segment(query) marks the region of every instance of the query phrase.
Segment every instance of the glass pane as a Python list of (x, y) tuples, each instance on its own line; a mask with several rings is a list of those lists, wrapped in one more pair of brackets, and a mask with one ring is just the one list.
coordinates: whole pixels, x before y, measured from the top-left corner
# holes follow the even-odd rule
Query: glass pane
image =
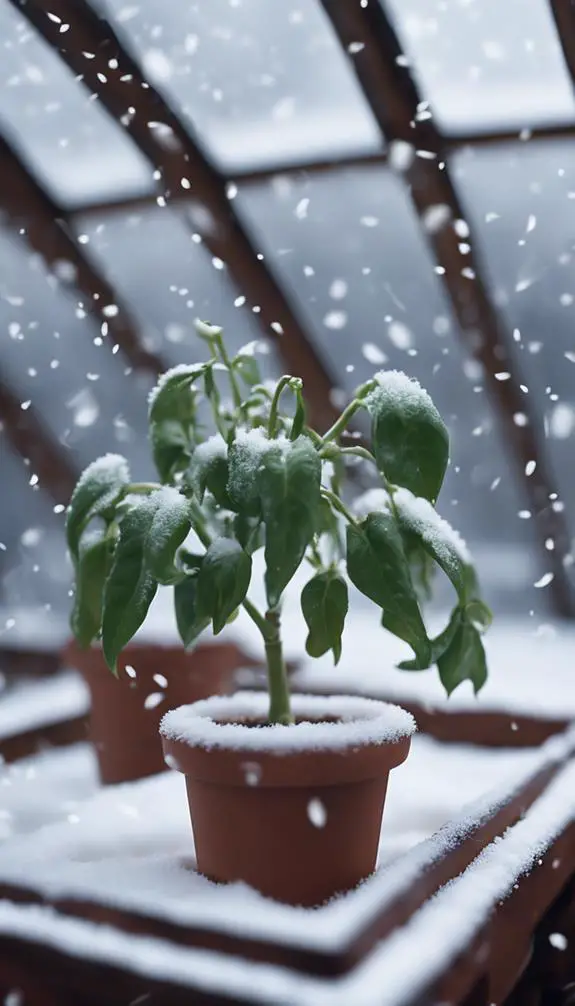
[(379, 133), (326, 17), (316, 0), (298, 0), (297, 4), (271, 3), (267, 0), (212, 0), (208, 3), (169, 4), (162, 0), (148, 0), (131, 6), (120, 0), (103, 0), (114, 23), (138, 54), (147, 77), (190, 119), (226, 172), (346, 154), (378, 151), (382, 145)]
[(452, 462), (440, 501), (440, 511), (471, 541), (492, 596), (502, 592), (508, 605), (541, 607), (541, 591), (531, 590), (534, 577), (531, 527), (517, 516), (523, 505), (500, 444), (495, 421), (476, 366), (461, 349), (454, 322), (426, 249), (402, 183), (382, 169), (331, 172), (305, 181), (283, 177), (271, 185), (240, 187), (239, 205), (255, 231), (260, 246), (300, 306), (319, 348), (338, 385), (348, 393), (380, 367), (405, 370), (429, 390), (450, 427), (452, 438)]
[(557, 122), (573, 121), (575, 114), (572, 89), (548, 4), (545, 0), (431, 0), (389, 0), (390, 7), (420, 83), (424, 98), (430, 101), (436, 123), (445, 131), (460, 134), (480, 130), (519, 129)]
[[(234, 287), (221, 261), (213, 258), (201, 243), (187, 215), (192, 212), (182, 206), (178, 213), (152, 206), (144, 211), (128, 216), (122, 213), (91, 214), (74, 220), (77, 230), (84, 235), (84, 250), (92, 256), (99, 270), (108, 277), (133, 312), (149, 347), (160, 351), (171, 364), (202, 359), (206, 348), (194, 333), (194, 320), (199, 317), (220, 325), (224, 328), (228, 345), (233, 352), (249, 341), (262, 339), (262, 331), (253, 312), (245, 304), (245, 299)], [(266, 343), (269, 353), (262, 361), (265, 369), (277, 369), (272, 346)]]
[(573, 277), (574, 243), (573, 220), (575, 212), (575, 153), (570, 142), (532, 142), (526, 145), (505, 145), (459, 155), (453, 159), (455, 177), (459, 185), (473, 234), (477, 235), (495, 296), (514, 335), (512, 344), (528, 390), (530, 404), (545, 428), (547, 450), (550, 455), (571, 526), (575, 532), (575, 467), (573, 463), (573, 435), (575, 431), (575, 285)]
[(152, 186), (152, 169), (115, 123), (66, 68), (63, 62), (6, 0), (0, 0), (0, 130), (14, 137), (35, 172), (62, 205), (71, 206), (113, 196), (150, 191)]

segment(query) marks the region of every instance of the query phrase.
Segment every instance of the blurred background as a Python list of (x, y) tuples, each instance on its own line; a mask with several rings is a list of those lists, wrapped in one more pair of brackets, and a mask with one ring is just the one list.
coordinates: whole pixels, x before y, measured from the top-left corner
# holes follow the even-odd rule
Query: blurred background
[(146, 395), (160, 369), (202, 355), (192, 329), (197, 316), (222, 324), (233, 349), (253, 339), (266, 341), (270, 373), (289, 371), (304, 376), (311, 416), (324, 427), (352, 389), (377, 367), (403, 369), (427, 387), (452, 431), (452, 460), (438, 510), (464, 533), (476, 558), (486, 595), (498, 612), (521, 613), (538, 620), (575, 614), (571, 560), (575, 480), (572, 445), (575, 426), (575, 153), (575, 19), (570, 6), (557, 0), (367, 0), (345, 3), (334, 0), (216, 0), (186, 4), (159, 0), (0, 0), (0, 634), (16, 632), (19, 610), (34, 608), (60, 620), (68, 617), (70, 578), (63, 537), (64, 509), (77, 474), (95, 456), (110, 450), (128, 456), (135, 479), (150, 477), (146, 438)]

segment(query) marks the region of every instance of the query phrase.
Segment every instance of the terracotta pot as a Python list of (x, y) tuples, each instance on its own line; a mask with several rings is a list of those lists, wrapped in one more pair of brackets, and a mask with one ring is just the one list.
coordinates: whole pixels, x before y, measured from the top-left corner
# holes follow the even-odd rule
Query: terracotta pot
[(406, 760), (415, 723), (411, 715), (396, 707), (365, 698), (305, 696), (292, 697), (296, 726), (264, 726), (268, 695), (240, 693), (230, 699), (211, 699), (166, 714), (160, 727), (167, 764), (185, 773), (198, 870), (214, 881), (243, 881), (272, 898), (295, 905), (317, 906), (337, 893), (350, 890), (374, 871), (389, 771)]
[[(82, 673), (91, 695), (89, 736), (96, 749), (101, 781), (105, 784), (115, 784), (139, 779), (163, 771), (165, 766), (158, 729), (162, 714), (184, 702), (192, 702), (216, 694), (225, 694), (232, 691), (235, 672), (247, 659), (233, 643), (201, 645), (187, 654), (182, 647), (132, 643), (125, 648), (118, 661), (119, 675), (116, 679), (106, 665), (100, 649), (96, 646), (84, 651), (72, 640), (63, 652), (64, 660)], [(132, 678), (125, 668), (130, 666), (137, 673)]]

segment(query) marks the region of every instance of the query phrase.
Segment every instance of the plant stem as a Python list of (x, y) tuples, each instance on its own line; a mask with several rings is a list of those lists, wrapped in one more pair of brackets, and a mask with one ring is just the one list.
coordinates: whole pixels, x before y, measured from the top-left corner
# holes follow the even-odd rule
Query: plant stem
[(271, 440), (275, 437), (278, 415), (279, 400), (283, 391), (289, 384), (292, 379), (290, 375), (285, 375), (280, 378), (277, 384), (271, 403), (268, 424), (268, 436)]
[(340, 453), (345, 456), (356, 456), (377, 465), (375, 457), (370, 451), (365, 448), (358, 445), (358, 446), (345, 447), (340, 449)]
[(334, 509), (344, 516), (347, 521), (354, 526), (358, 523), (355, 518), (336, 495), (324, 487), (321, 487), (321, 495), (327, 500)]
[(153, 483), (143, 482), (141, 483), (132, 483), (128, 485), (124, 491), (124, 495), (147, 495), (163, 487), (158, 483)]
[(272, 637), (273, 632), (265, 618), (258, 610), (252, 602), (246, 597), (243, 602), (243, 607), (246, 612), (260, 631), (265, 641), (268, 637)]
[(270, 701), (268, 719), (270, 723), (288, 725), (294, 722), (290, 706), (290, 698), (285, 663), (283, 657), (280, 629), (280, 616), (278, 611), (268, 610), (265, 617), (272, 633), (265, 640), (269, 695)]
[(223, 339), (221, 332), (214, 340), (222, 361), (228, 370), (234, 403), (234, 407), (241, 410), (242, 406), (242, 397), (233, 366), (225, 345)]
[(346, 408), (332, 426), (322, 438), (322, 444), (324, 445), (333, 440), (338, 438), (341, 433), (347, 428), (350, 420), (353, 416), (364, 404), (360, 399), (354, 399)]

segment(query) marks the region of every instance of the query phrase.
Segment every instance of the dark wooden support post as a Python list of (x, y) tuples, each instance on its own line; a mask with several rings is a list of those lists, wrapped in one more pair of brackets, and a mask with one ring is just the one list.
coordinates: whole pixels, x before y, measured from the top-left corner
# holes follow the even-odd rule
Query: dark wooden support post
[[(0, 209), (15, 231), (43, 258), (49, 269), (54, 270), (62, 285), (74, 291), (80, 300), (86, 313), (95, 318), (100, 325), (106, 324), (107, 340), (119, 347), (128, 363), (136, 369), (157, 373), (163, 369), (161, 358), (147, 351), (141, 344), (135, 324), (114, 289), (87, 257), (71, 232), (64, 212), (53, 200), (41, 184), (31, 173), (8, 141), (0, 136)], [(69, 268), (62, 277), (62, 267), (64, 263)]]
[[(266, 335), (275, 338), (280, 352), (289, 370), (303, 378), (313, 422), (325, 429), (337, 415), (329, 399), (333, 382), (277, 281), (254, 247), (250, 237), (226, 195), (226, 183), (212, 164), (191, 131), (174, 112), (156, 89), (146, 81), (136, 61), (126, 50), (108, 21), (84, 0), (10, 0), (60, 55), (68, 66), (99, 99), (101, 104), (124, 129), (160, 174), (159, 189), (166, 202), (182, 198), (182, 193), (203, 205), (208, 223), (201, 236), (207, 248), (225, 263), (233, 280), (252, 306), (260, 307), (257, 316)], [(85, 52), (94, 56), (86, 59)]]
[(62, 446), (55, 441), (37, 416), (32, 404), (23, 409), (23, 404), (10, 388), (4, 376), (0, 374), (0, 430), (27, 465), (31, 477), (37, 476), (39, 487), (49, 493), (56, 504), (67, 504), (69, 500), (78, 477), (79, 473), (70, 456)]
[[(556, 612), (565, 617), (575, 617), (575, 599), (562, 558), (570, 551), (570, 537), (564, 515), (553, 507), (550, 498), (556, 489), (544, 445), (543, 434), (530, 408), (528, 396), (522, 395), (518, 361), (510, 357), (506, 337), (482, 274), (481, 262), (469, 236), (463, 244), (454, 224), (464, 218), (458, 195), (451, 180), (446, 156), (446, 144), (426, 111), (395, 31), (382, 3), (377, 0), (320, 0), (343, 47), (348, 53), (352, 42), (354, 53), (350, 60), (365, 96), (386, 140), (411, 145), (404, 173), (417, 214), (422, 218), (435, 206), (449, 207), (450, 222), (436, 230), (425, 230), (454, 310), (467, 351), (483, 365), (485, 383), (496, 408), (504, 439), (515, 462), (517, 474), (534, 515), (546, 568), (555, 574), (549, 588)], [(536, 461), (535, 472), (527, 478), (525, 470), (529, 461)], [(518, 425), (515, 420), (517, 413), (527, 417), (526, 425)], [(555, 549), (549, 552), (544, 546), (547, 539), (554, 539)], [(509, 371), (510, 379), (498, 380), (495, 374)]]

